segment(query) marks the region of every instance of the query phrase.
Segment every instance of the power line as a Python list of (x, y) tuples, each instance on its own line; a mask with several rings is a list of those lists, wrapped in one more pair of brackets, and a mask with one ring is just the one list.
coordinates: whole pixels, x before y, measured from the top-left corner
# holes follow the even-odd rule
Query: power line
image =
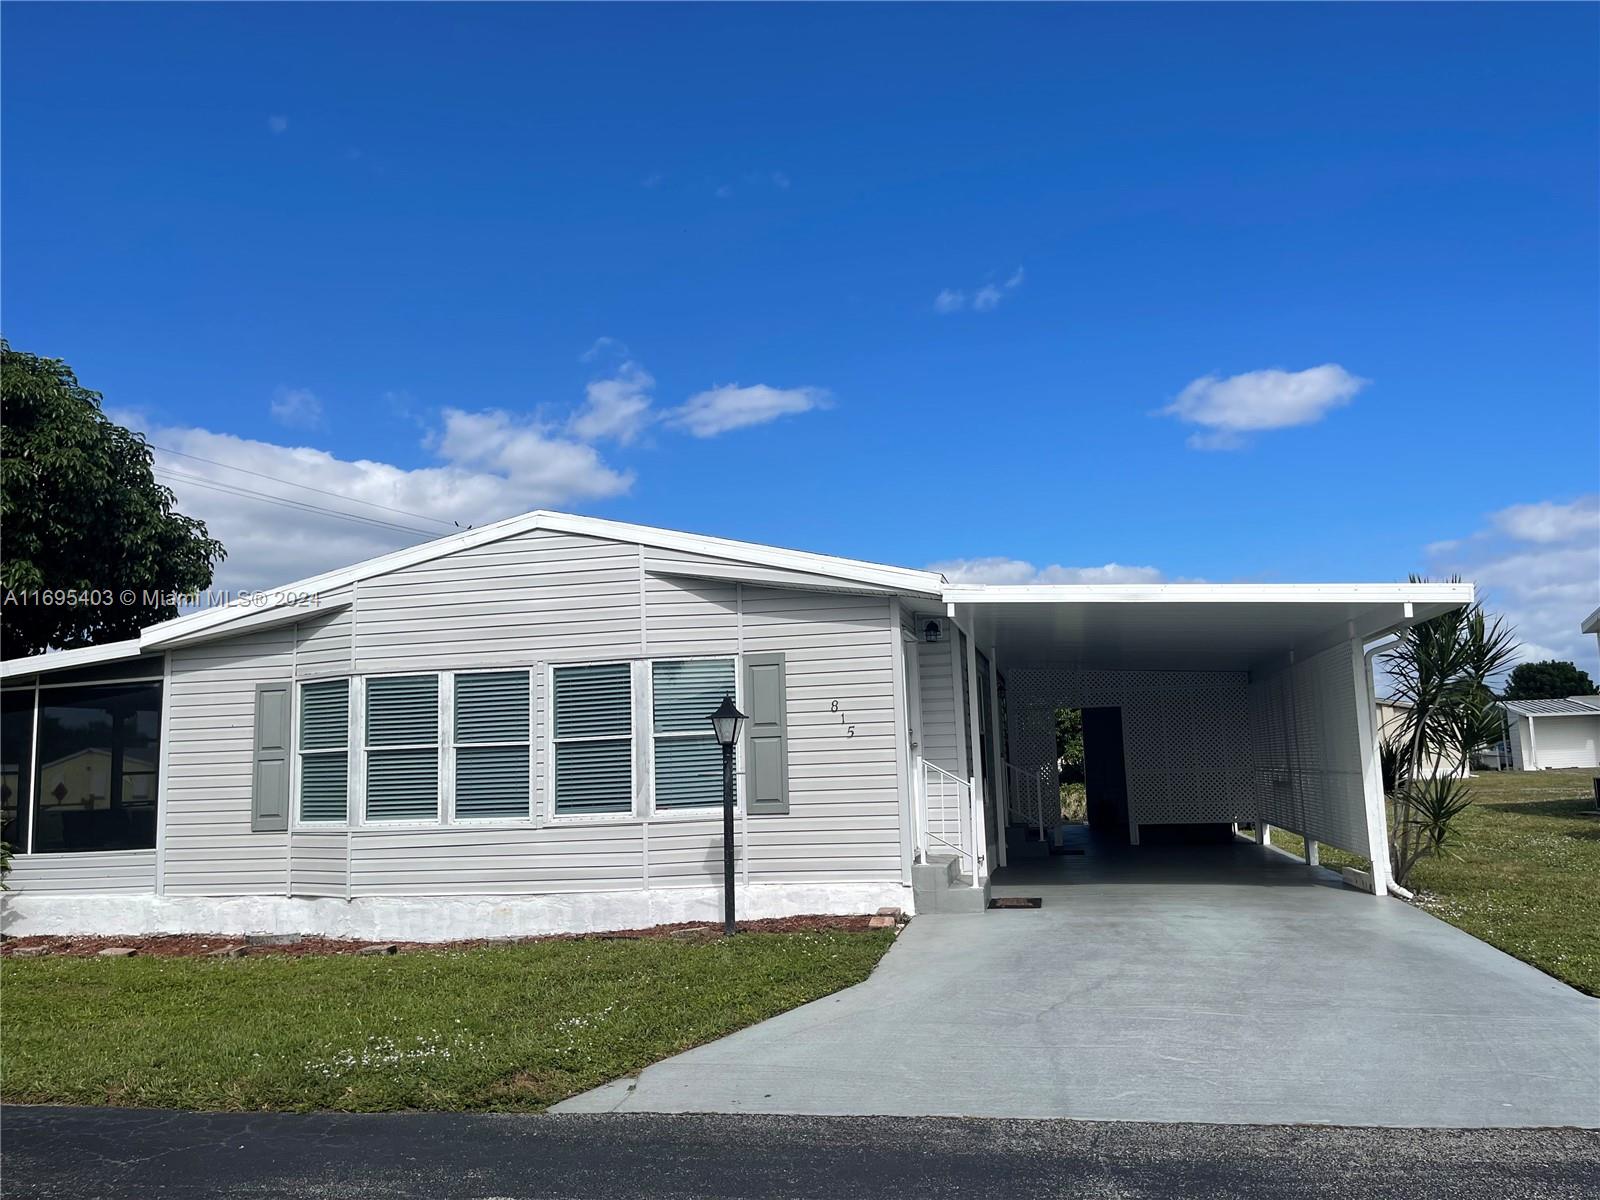
[(272, 495), (168, 468), (156, 468), (157, 475), (191, 486), (199, 487), (278, 506), (430, 538), (437, 536), (434, 532), (359, 514), (340, 511), (286, 497)]
[(339, 493), (286, 480), (270, 474), (159, 446), (151, 447), (165, 453), (254, 476), (286, 486), (300, 489), (348, 502), (377, 508), (414, 518), (439, 524), (451, 529), (457, 529), (461, 527), (452, 522), (388, 505), (364, 500)]

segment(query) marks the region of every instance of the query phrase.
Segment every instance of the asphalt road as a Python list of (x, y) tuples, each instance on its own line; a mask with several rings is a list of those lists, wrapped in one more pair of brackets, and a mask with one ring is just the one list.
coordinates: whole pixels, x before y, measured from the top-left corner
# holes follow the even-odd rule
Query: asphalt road
[(1410, 1200), (1520, 1200), (1525, 1197), (1592, 1197), (1600, 1193), (1600, 1132), (1573, 1130), (1448, 1130), (906, 1118), (834, 1118), (678, 1115), (546, 1116), (474, 1114), (203, 1114), (142, 1110), (7, 1107), (0, 1115), (0, 1167), (5, 1197), (267, 1198), (417, 1197), (432, 1200), (683, 1198), (772, 1197), (865, 1200), (881, 1197), (1115, 1197), (1406, 1198)]

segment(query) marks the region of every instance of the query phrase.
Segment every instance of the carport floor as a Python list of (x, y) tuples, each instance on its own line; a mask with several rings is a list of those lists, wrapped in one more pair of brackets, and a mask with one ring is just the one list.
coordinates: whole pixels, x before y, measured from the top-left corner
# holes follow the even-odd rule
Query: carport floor
[(996, 874), (995, 895), (1040, 895), (1043, 908), (916, 917), (866, 982), (562, 1103), (556, 1111), (748, 1112), (829, 1115), (878, 1114), (1405, 1126), (1600, 1126), (1600, 1003), (1411, 906), (1346, 889), (1333, 875), (1242, 842), (1224, 846), (1156, 848), (1029, 861)]

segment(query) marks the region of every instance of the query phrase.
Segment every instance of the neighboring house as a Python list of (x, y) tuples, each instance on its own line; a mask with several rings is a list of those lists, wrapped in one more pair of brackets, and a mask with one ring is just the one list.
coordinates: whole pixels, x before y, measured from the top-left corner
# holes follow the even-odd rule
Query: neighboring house
[[(1380, 742), (1400, 742), (1403, 738), (1406, 715), (1411, 709), (1410, 705), (1396, 699), (1378, 700), (1376, 707)], [(1425, 759), (1423, 770), (1428, 775), (1449, 774), (1465, 778), (1469, 773), (1468, 768), (1456, 763), (1448, 763), (1436, 758)], [(1487, 752), (1492, 761), (1495, 752), (1491, 749)]]
[(619, 928), (716, 916), (721, 906), (721, 761), (706, 718), (727, 693), (750, 715), (738, 749), (736, 847), (742, 917), (980, 904), (1022, 806), (1016, 788), (1053, 761), (1055, 709), (1085, 707), (1111, 748), (1097, 825), (1131, 842), (1153, 827), (1257, 821), (1374, 858), (1379, 895), (1387, 882), (1369, 644), (1473, 598), (1469, 584), (961, 586), (938, 574), (562, 514), (534, 512), (306, 580), (275, 594), (155, 624), (126, 642), (3, 663), (4, 834), (17, 850), (3, 917), (7, 932), (300, 932), (427, 939)]
[(1505, 701), (1501, 705), (1506, 714), (1511, 765), (1516, 771), (1600, 766), (1600, 696), (1579, 696), (1565, 699)]

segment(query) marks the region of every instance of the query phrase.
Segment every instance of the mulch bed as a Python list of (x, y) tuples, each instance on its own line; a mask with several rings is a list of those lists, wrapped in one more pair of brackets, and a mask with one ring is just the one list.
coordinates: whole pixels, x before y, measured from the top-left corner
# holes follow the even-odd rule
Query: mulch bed
[[(291, 938), (180, 934), (141, 936), (44, 936), (6, 937), (0, 944), (0, 958), (15, 957), (20, 949), (30, 951), (25, 956), (93, 957), (108, 947), (132, 948), (139, 956), (171, 958), (211, 956), (232, 947), (243, 947), (247, 956), (276, 956), (351, 955), (373, 945), (393, 945), (401, 952), (451, 950), (551, 941), (663, 938), (691, 941), (708, 941), (721, 937), (721, 924), (690, 922), (627, 930), (498, 939), (469, 939), (446, 942), (377, 942), (309, 936)], [(837, 931), (862, 933), (869, 928), (869, 915), (849, 916), (801, 916), (738, 922), (739, 931), (770, 933)]]

